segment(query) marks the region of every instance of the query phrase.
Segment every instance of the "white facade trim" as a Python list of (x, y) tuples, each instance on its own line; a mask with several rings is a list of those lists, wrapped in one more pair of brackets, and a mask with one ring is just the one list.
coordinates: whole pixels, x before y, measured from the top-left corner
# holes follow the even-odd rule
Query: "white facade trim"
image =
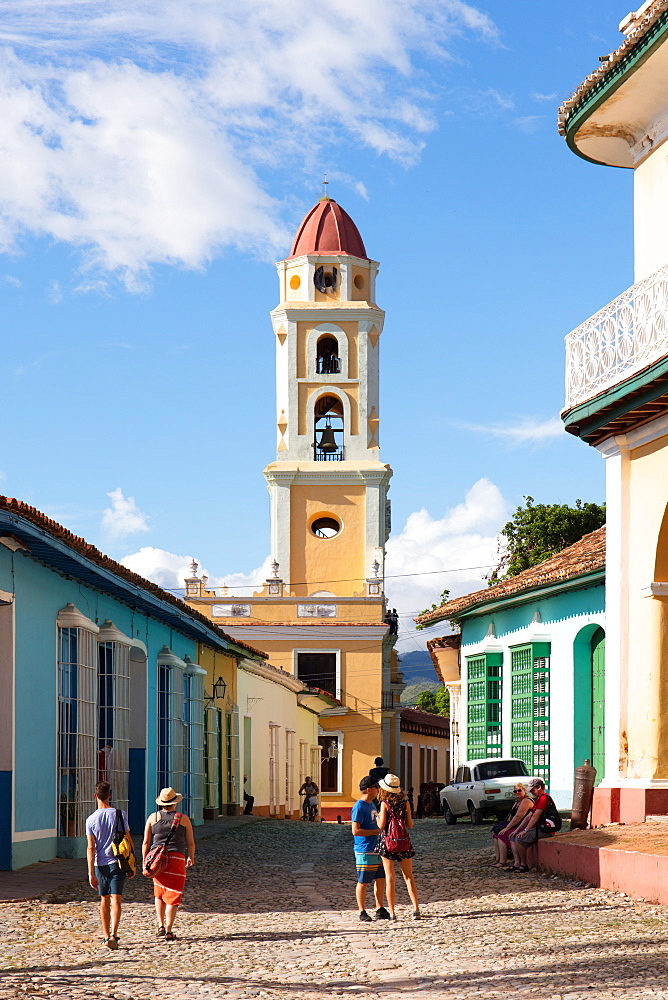
[(12, 836), (12, 843), (18, 843), (49, 838), (54, 838), (58, 836), (57, 829), (55, 828), (51, 828), (49, 829), (14, 832)]
[[(340, 648), (301, 648), (297, 647), (293, 649), (293, 669), (294, 675), (298, 680), (298, 654), (301, 653), (311, 655), (315, 653), (332, 654), (336, 654), (336, 698), (341, 700), (341, 652)], [(306, 686), (305, 682), (299, 682)], [(321, 687), (321, 685), (313, 685), (317, 687)]]

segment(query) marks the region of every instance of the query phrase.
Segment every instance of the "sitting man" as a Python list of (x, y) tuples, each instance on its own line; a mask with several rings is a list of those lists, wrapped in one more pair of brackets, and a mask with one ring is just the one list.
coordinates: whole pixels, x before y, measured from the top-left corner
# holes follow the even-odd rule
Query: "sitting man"
[(518, 872), (526, 872), (530, 870), (527, 862), (529, 848), (539, 840), (550, 836), (556, 831), (546, 826), (551, 821), (543, 818), (550, 803), (554, 806), (553, 801), (545, 789), (545, 784), (542, 779), (534, 778), (528, 783), (529, 790), (534, 800), (533, 805), (510, 838), (515, 864), (511, 871)]

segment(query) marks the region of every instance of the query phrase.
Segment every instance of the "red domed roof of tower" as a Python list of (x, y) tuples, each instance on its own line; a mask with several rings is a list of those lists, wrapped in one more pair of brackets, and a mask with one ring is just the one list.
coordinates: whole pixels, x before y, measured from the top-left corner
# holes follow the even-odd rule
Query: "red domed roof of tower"
[(309, 211), (298, 228), (290, 255), (292, 257), (308, 254), (345, 254), (367, 259), (367, 255), (360, 233), (350, 216), (334, 200), (324, 197)]

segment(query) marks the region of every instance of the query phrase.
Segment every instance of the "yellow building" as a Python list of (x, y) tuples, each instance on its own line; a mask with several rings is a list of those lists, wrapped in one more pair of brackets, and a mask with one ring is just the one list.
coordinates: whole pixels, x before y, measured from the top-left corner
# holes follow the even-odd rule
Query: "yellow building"
[[(572, 151), (588, 161), (633, 171), (635, 283), (566, 337), (566, 405), (562, 415), (567, 430), (599, 450), (606, 460), (607, 549), (606, 556), (605, 740), (605, 776), (594, 796), (593, 823), (642, 821), (649, 815), (668, 812), (668, 228), (668, 127), (666, 121), (666, 70), (668, 63), (668, 7), (665, 0), (647, 0), (620, 23), (623, 40), (582, 83), (560, 109), (560, 130)], [(611, 234), (621, 206), (610, 205)]]
[(229, 634), (266, 650), (272, 665), (337, 699), (320, 717), (322, 814), (326, 818), (347, 815), (358, 794), (358, 783), (379, 755), (395, 770), (399, 765), (399, 697), (402, 686), (385, 617), (383, 585), (385, 545), (390, 528), (388, 489), (392, 471), (379, 457), (379, 345), (385, 313), (375, 303), (377, 263), (369, 258), (354, 222), (332, 199), (322, 198), (300, 225), (290, 256), (277, 264), (281, 302), (271, 313), (276, 345), (277, 399), (277, 457), (264, 471), (270, 496), (273, 575), (252, 598), (223, 596), (207, 589), (197, 576), (187, 582), (187, 602), (219, 623)]

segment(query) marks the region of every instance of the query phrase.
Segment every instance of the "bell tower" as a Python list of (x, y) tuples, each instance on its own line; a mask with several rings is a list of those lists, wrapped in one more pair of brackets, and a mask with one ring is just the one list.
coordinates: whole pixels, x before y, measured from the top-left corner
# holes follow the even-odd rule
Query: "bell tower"
[(281, 303), (271, 313), (276, 345), (277, 409), (277, 459), (264, 470), (271, 499), (271, 550), (287, 590), (297, 597), (327, 595), (348, 597), (381, 593), (385, 545), (389, 531), (388, 485), (393, 471), (379, 460), (379, 345), (385, 313), (374, 302), (378, 263), (368, 257), (360, 233), (350, 216), (333, 200), (323, 196), (309, 212), (298, 229), (289, 257), (277, 263)]

